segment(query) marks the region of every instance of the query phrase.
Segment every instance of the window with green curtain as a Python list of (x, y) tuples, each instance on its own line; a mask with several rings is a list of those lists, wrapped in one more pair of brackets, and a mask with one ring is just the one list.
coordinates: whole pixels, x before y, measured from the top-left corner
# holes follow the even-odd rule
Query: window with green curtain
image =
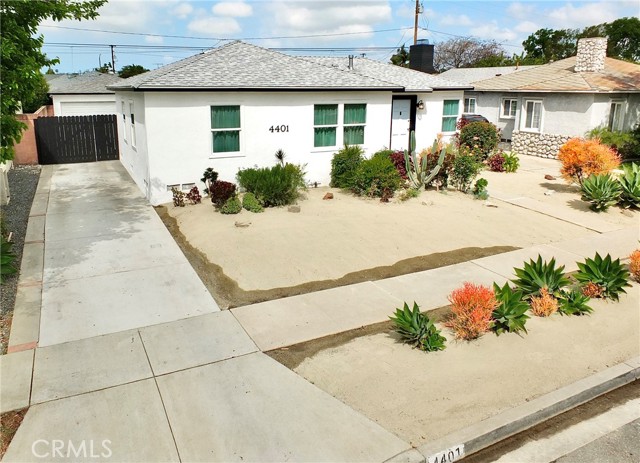
[(442, 132), (455, 132), (458, 113), (459, 104), (459, 100), (444, 100), (443, 111)]
[(336, 131), (338, 119), (338, 105), (314, 105), (314, 147), (336, 146)]
[(366, 104), (344, 104), (344, 126), (343, 130), (344, 140), (343, 139), (344, 144), (351, 145), (364, 144), (364, 135), (366, 119)]
[[(240, 130), (241, 126), (240, 119), (240, 106), (211, 106), (211, 124), (213, 144), (213, 153), (235, 152), (240, 151)], [(226, 129), (237, 129), (235, 130), (224, 130)]]

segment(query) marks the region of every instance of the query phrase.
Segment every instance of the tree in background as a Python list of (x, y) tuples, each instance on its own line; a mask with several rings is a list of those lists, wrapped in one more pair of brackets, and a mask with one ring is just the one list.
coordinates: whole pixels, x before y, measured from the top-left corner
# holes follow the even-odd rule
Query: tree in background
[(545, 29), (540, 29), (527, 37), (523, 43), (525, 54), (525, 58), (529, 64), (542, 64), (570, 57), (575, 55), (577, 50), (577, 39), (578, 31), (570, 29), (562, 30)]
[(472, 38), (453, 38), (435, 45), (434, 67), (440, 72), (453, 68), (467, 68), (472, 67), (506, 65), (509, 59), (504, 57), (505, 53), (504, 49), (495, 41), (483, 41)]
[(607, 56), (633, 62), (640, 62), (640, 19), (636, 17), (624, 17), (616, 20), (610, 23), (605, 23), (594, 26), (587, 27), (580, 33), (579, 38), (586, 37), (607, 37), (608, 41), (607, 52)]
[(102, 74), (105, 74), (112, 73), (112, 68), (111, 63), (107, 62), (99, 67), (93, 69), (96, 71)]
[(48, 84), (43, 75), (39, 73), (37, 78), (34, 81), (34, 85), (30, 90), (24, 93), (21, 99), (22, 107), (22, 111), (25, 113), (33, 113), (38, 110), (41, 106), (46, 105), (49, 101), (49, 95), (48, 97), (49, 88)]
[(134, 65), (126, 65), (122, 67), (118, 74), (120, 78), (126, 78), (141, 74), (149, 71), (149, 70), (140, 65)]
[(58, 21), (66, 19), (92, 19), (98, 16), (97, 11), (107, 0), (88, 0), (80, 3), (70, 0), (44, 1), (15, 0), (11, 1), (1, 0), (0, 5), (0, 91), (2, 95), (0, 102), (0, 162), (12, 159), (14, 154), (13, 146), (19, 142), (26, 125), (16, 119), (15, 114), (20, 110), (21, 102), (34, 98), (42, 86), (41, 68), (57, 64), (60, 60), (48, 58), (42, 51), (44, 36), (35, 36), (39, 23), (48, 18)]
[(403, 67), (408, 67), (410, 60), (410, 55), (408, 50), (406, 49), (404, 44), (399, 48), (398, 48), (395, 54), (391, 56), (390, 60), (391, 64)]

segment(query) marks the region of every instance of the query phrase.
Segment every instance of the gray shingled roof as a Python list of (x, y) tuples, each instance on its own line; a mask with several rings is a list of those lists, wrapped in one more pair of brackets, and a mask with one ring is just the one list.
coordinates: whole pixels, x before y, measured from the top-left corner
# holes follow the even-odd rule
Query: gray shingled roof
[(483, 80), (512, 73), (534, 68), (538, 66), (521, 66), (517, 67), (513, 66), (504, 66), (500, 67), (463, 68), (457, 68), (451, 69), (440, 74), (440, 77), (470, 84)]
[(443, 78), (439, 75), (433, 75), (418, 71), (361, 57), (354, 57), (354, 63), (352, 71), (348, 69), (348, 57), (316, 57), (310, 56), (305, 59), (353, 74), (357, 74), (394, 83), (403, 87), (407, 91), (413, 92), (422, 91), (461, 89), (471, 89), (473, 86), (450, 79)]
[(402, 86), (397, 83), (337, 69), (304, 59), (284, 54), (242, 42), (236, 41), (140, 75), (132, 77), (108, 87), (113, 90), (122, 89), (139, 89), (143, 90), (162, 89), (206, 89), (225, 90), (248, 89), (348, 89), (385, 90), (402, 90)]
[(107, 89), (107, 85), (115, 84), (124, 80), (114, 74), (105, 74), (97, 72), (90, 72), (82, 74), (50, 74), (45, 76), (49, 86), (49, 94), (110, 94), (115, 92)]

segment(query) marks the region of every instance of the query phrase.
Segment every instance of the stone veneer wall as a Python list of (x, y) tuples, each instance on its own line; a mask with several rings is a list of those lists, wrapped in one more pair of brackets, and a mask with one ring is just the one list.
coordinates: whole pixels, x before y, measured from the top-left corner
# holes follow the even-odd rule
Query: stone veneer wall
[(569, 136), (528, 132), (514, 131), (512, 135), (511, 146), (511, 150), (515, 152), (519, 155), (527, 155), (548, 158), (557, 158), (559, 148), (570, 139), (574, 137)]
[(593, 72), (603, 70), (605, 66), (605, 62), (607, 46), (607, 38), (596, 37), (594, 38), (583, 38), (578, 41), (576, 63), (574, 68), (575, 72)]

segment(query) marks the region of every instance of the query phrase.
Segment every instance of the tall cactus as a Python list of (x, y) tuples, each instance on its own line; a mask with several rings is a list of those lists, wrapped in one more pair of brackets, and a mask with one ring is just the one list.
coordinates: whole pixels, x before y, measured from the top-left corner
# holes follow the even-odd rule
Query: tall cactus
[[(440, 153), (437, 164), (429, 171), (427, 163), (427, 157), (425, 156), (420, 159), (417, 157), (415, 149), (415, 131), (411, 131), (410, 136), (410, 150), (404, 150), (405, 165), (408, 178), (416, 189), (420, 189), (431, 182), (439, 172), (444, 161), (447, 149), (443, 146), (440, 150)], [(439, 148), (439, 144), (436, 139), (432, 147), (432, 152), (437, 152)]]

